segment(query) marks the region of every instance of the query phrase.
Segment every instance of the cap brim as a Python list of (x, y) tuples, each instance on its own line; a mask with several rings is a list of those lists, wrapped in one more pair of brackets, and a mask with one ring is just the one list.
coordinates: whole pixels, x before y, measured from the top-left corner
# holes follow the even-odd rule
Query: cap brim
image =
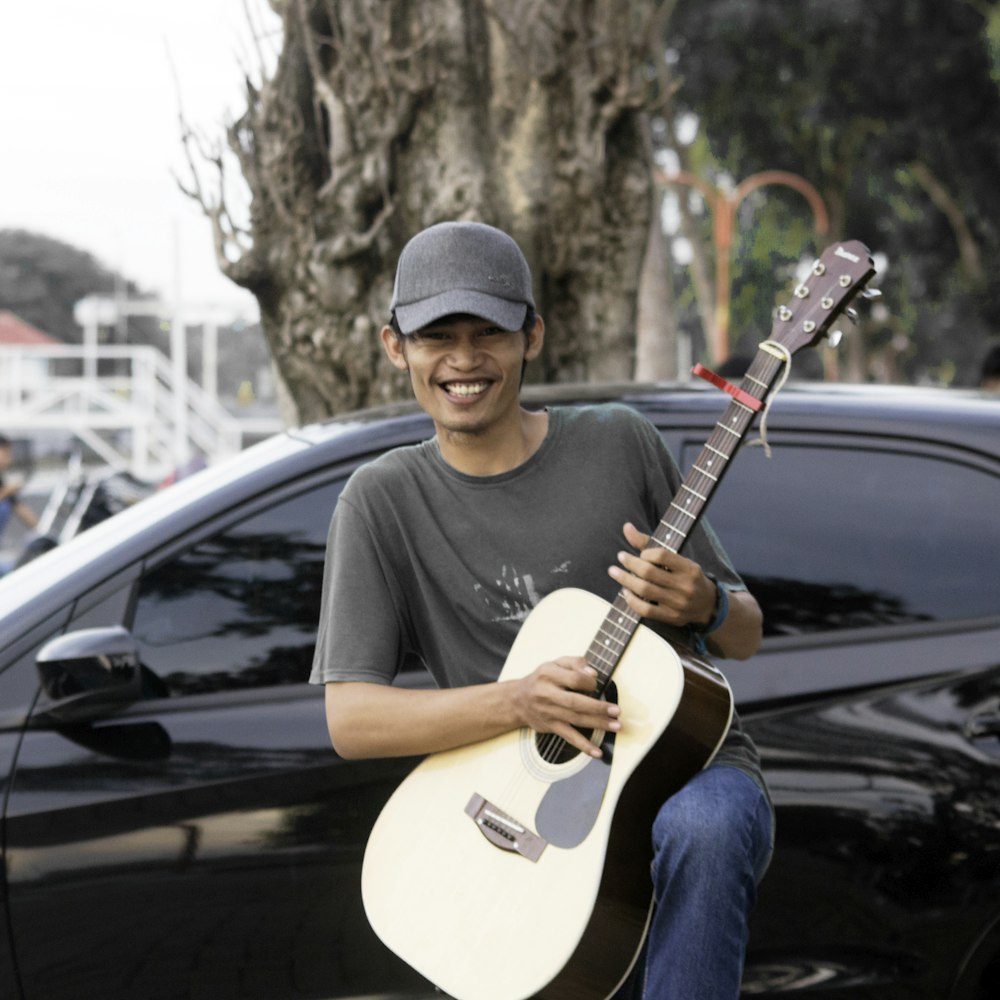
[(446, 316), (460, 314), (477, 316), (496, 324), (506, 330), (520, 329), (525, 321), (528, 305), (524, 302), (516, 302), (472, 290), (452, 289), (412, 304), (395, 306), (395, 314), (398, 326), (404, 334), (412, 333)]

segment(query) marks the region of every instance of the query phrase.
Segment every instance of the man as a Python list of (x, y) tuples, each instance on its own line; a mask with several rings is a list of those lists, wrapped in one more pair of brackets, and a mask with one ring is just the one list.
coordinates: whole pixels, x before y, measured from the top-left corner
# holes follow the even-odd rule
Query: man
[[(12, 516), (16, 516), (29, 529), (33, 530), (37, 525), (37, 518), (33, 510), (19, 498), (23, 483), (7, 483), (4, 477), (13, 463), (13, 442), (4, 435), (0, 435), (0, 538), (1, 540), (7, 524)], [(11, 568), (0, 560), (0, 576)]]
[[(424, 754), (457, 747), (523, 727), (556, 734), (586, 754), (601, 754), (578, 730), (619, 730), (630, 725), (617, 706), (592, 698), (596, 676), (581, 657), (567, 656), (542, 664), (524, 679), (495, 683), (519, 624), (541, 597), (559, 587), (578, 586), (611, 600), (622, 588), (631, 607), (661, 632), (724, 656), (749, 658), (761, 640), (761, 613), (708, 530), (695, 529), (682, 556), (649, 544), (648, 532), (668, 507), (681, 478), (656, 429), (623, 405), (527, 411), (519, 402), (523, 368), (543, 349), (544, 323), (535, 312), (529, 268), (514, 240), (495, 228), (475, 223), (443, 223), (418, 233), (404, 248), (398, 264), (390, 322), (380, 333), (389, 362), (409, 375), (415, 397), (435, 422), (433, 440), (392, 452), (357, 471), (339, 500), (331, 525), (322, 613), (312, 680), (326, 685), (326, 712), (332, 743), (347, 758)], [(771, 814), (754, 748), (736, 722), (714, 762), (664, 805), (654, 827), (656, 914), (630, 997), (718, 1000), (738, 997), (749, 913), (771, 846)], [(414, 657), (426, 664), (440, 688), (411, 690), (390, 686), (397, 669)]]

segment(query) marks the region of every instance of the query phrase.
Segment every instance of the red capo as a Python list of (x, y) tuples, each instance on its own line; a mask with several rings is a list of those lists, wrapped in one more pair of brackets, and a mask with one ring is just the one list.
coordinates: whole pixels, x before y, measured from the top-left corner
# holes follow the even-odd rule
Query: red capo
[(699, 363), (694, 366), (692, 370), (693, 374), (707, 381), (730, 395), (737, 401), (757, 413), (763, 405), (763, 401), (739, 388)]

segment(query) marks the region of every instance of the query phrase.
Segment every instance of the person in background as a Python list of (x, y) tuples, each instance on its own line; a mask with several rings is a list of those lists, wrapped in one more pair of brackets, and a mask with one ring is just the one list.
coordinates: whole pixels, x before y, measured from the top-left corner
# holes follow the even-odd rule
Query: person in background
[[(29, 529), (33, 530), (37, 525), (37, 518), (33, 510), (19, 498), (24, 482), (8, 482), (7, 474), (13, 463), (13, 442), (7, 437), (0, 433), (0, 540), (2, 540), (5, 529), (11, 517), (15, 516)], [(9, 571), (8, 567), (0, 561), (0, 576)]]

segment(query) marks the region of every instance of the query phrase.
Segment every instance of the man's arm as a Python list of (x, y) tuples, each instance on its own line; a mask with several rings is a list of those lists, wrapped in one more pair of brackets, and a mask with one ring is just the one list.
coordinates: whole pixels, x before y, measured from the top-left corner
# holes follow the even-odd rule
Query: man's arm
[(26, 527), (33, 530), (37, 527), (38, 519), (34, 511), (25, 502), (14, 499), (13, 512), (22, 522)]
[[(581, 657), (568, 657), (543, 664), (527, 677), (516, 680), (448, 689), (414, 690), (367, 682), (331, 682), (326, 684), (326, 715), (331, 742), (342, 758), (355, 758), (421, 755), (466, 745), (526, 726), (540, 732), (552, 732), (583, 752), (600, 757), (600, 751), (577, 730), (599, 729), (617, 731), (621, 728), (618, 706), (590, 697), (596, 686), (596, 674)], [(692, 623), (708, 625), (715, 613), (716, 586), (693, 561), (659, 548), (647, 549), (649, 537), (627, 524), (625, 537), (641, 554), (620, 553), (621, 566), (608, 570), (625, 589), (628, 602), (641, 616), (681, 627)], [(762, 615), (755, 599), (744, 590), (729, 594), (729, 613), (723, 623), (707, 637), (710, 649), (719, 656), (743, 659), (753, 655), (761, 641)]]
[[(629, 544), (640, 551), (639, 555), (623, 552), (619, 553), (620, 565), (611, 567), (608, 572), (624, 589), (629, 606), (643, 617), (677, 627), (708, 625), (714, 617), (718, 584), (709, 579), (696, 562), (657, 546), (649, 547), (649, 536), (628, 523), (623, 531)], [(755, 599), (747, 591), (729, 591), (729, 612), (722, 624), (706, 636), (706, 644), (715, 655), (744, 660), (755, 654), (762, 640), (762, 613)]]
[(591, 697), (596, 688), (596, 674), (580, 657), (569, 657), (543, 664), (529, 676), (516, 680), (448, 689), (414, 690), (367, 682), (331, 682), (326, 684), (326, 715), (331, 740), (338, 753), (345, 758), (404, 756), (425, 754), (466, 745), (526, 726), (540, 732), (552, 732), (582, 751), (598, 758), (602, 753), (575, 728), (618, 731), (618, 706)]
[(10, 502), (12, 512), (30, 529), (37, 527), (38, 520), (33, 510), (25, 503), (19, 499), (19, 494), (22, 487), (18, 484), (0, 485), (0, 501), (6, 500)]

